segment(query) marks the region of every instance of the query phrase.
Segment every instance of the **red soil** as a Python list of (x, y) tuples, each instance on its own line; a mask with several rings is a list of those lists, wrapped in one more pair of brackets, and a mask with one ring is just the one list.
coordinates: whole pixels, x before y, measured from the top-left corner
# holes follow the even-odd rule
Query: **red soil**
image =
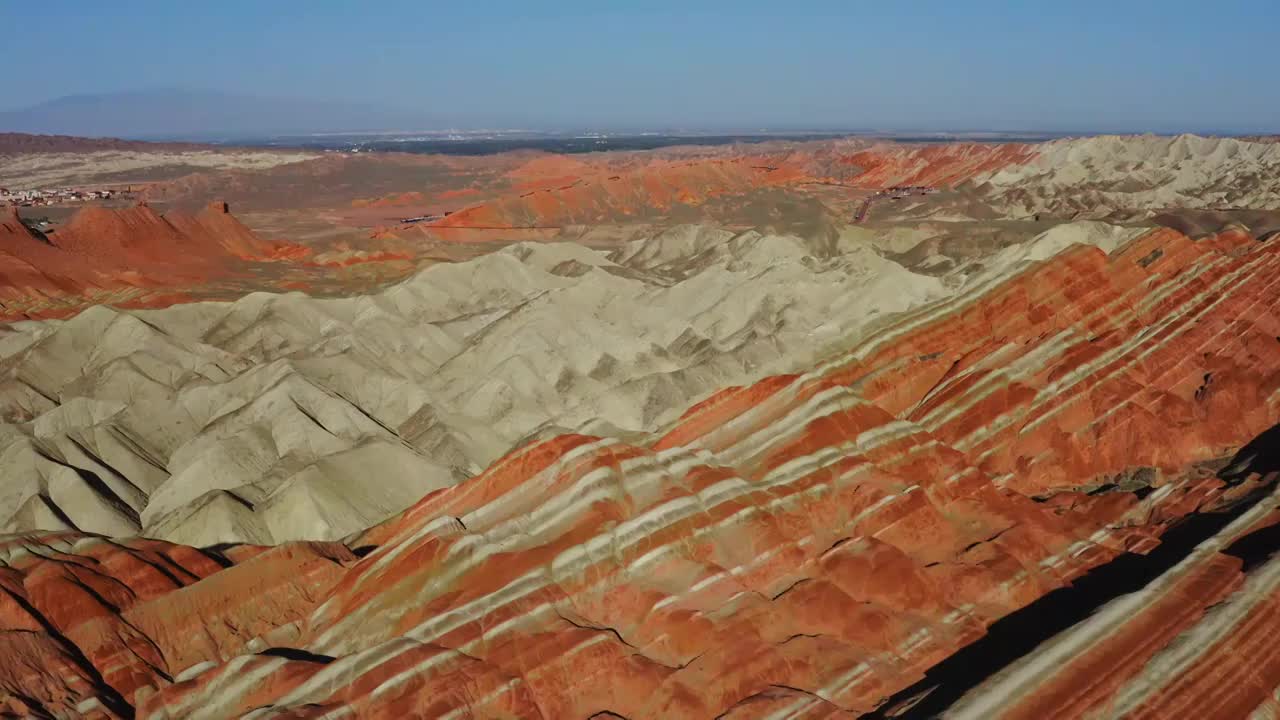
[(744, 155), (725, 151), (698, 157), (673, 159), (658, 155), (610, 155), (589, 159), (561, 156), (536, 157), (505, 174), (514, 184), (498, 198), (472, 205), (430, 225), (434, 228), (526, 228), (614, 222), (660, 217), (679, 205), (696, 206), (714, 197), (740, 194), (762, 188), (813, 183), (839, 183), (857, 187), (880, 188), (901, 185), (951, 186), (1012, 164), (1027, 162), (1035, 153), (1033, 146), (1020, 144), (952, 144), (923, 147), (885, 144), (849, 153), (805, 149), (777, 154)]
[(842, 158), (843, 162), (862, 170), (851, 182), (855, 186), (871, 188), (917, 185), (936, 187), (952, 186), (981, 174), (990, 173), (1010, 165), (1026, 163), (1035, 155), (1034, 146), (1023, 144), (969, 144), (950, 143), (920, 148), (895, 146), (875, 148)]
[[(558, 158), (536, 160), (510, 174), (517, 183), (512, 191), (497, 199), (460, 210), (430, 225), (434, 227), (463, 227), (486, 228), (555, 226), (609, 222), (663, 215), (678, 204), (694, 206), (718, 195), (741, 193), (761, 187), (783, 184), (808, 177), (800, 167), (767, 169), (758, 158), (743, 157), (694, 161), (651, 160), (635, 168), (620, 170), (607, 166), (592, 167), (580, 161)], [(577, 174), (551, 174), (553, 163), (564, 163)]]
[[(23, 225), (14, 209), (0, 225), (0, 300), (29, 302), (42, 298), (71, 297), (120, 288), (154, 288), (193, 285), (233, 273), (244, 261), (292, 260), (305, 256), (309, 251), (301, 246), (264, 241), (229, 213), (226, 203), (214, 202), (196, 214), (171, 212), (162, 216), (146, 205), (120, 210), (97, 207), (82, 208), (66, 224), (44, 235)], [(17, 310), (11, 309), (2, 316), (13, 317)]]

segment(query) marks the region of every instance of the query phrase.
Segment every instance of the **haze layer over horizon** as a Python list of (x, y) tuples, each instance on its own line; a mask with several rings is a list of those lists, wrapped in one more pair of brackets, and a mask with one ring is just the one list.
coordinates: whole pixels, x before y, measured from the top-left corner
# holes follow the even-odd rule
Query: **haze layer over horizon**
[(265, 98), (303, 98), (375, 108), (434, 121), (438, 126), (565, 127), (810, 128), (956, 130), (1275, 132), (1280, 116), (1280, 100), (1268, 88), (1268, 36), (1280, 9), (1264, 1), (1124, 3), (1086, 1), (1059, 7), (1005, 2), (884, 4), (813, 2), (800, 7), (761, 2), (704, 3), (693, 9), (671, 1), (614, 8), (572, 0), (543, 6), (501, 1), (478, 7), (386, 1), (377, 7), (237, 2), (208, 6), (143, 2), (124, 6), (7, 5), (4, 14), (20, 30), (7, 38), (10, 93), (0, 101), (0, 110), (17, 110), (71, 95), (102, 94), (144, 88), (197, 88)]

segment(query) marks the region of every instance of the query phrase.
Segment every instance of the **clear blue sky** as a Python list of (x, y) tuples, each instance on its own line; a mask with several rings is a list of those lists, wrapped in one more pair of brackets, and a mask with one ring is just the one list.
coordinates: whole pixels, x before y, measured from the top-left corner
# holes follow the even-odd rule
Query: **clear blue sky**
[(949, 129), (1179, 130), (1280, 131), (1280, 83), (1275, 73), (1280, 0), (987, 2), (954, 0), (661, 2), (551, 0), (512, 2), (302, 2), (267, 0), (216, 2), (93, 2), (0, 0), (0, 63), (7, 75), (0, 110), (15, 109), (64, 95), (169, 87), (209, 89), (259, 95), (353, 101), (422, 110), (442, 108), (479, 124), (538, 125), (820, 126)]

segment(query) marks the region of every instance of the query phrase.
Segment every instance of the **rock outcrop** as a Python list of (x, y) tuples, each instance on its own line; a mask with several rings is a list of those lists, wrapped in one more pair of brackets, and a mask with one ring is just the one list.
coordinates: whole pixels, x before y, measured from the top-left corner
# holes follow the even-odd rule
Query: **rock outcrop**
[[(18, 713), (173, 718), (374, 716), (584, 718), (901, 716), (958, 681), (929, 674), (1015, 614), (1117, 562), (1154, 557), (1203, 520), (1223, 517), (1204, 542), (1142, 588), (1054, 637), (986, 684), (960, 685), (955, 717), (1044, 716), (1042, 697), (1020, 679), (1027, 674), (1061, 702), (1054, 717), (1106, 716), (1110, 709), (1192, 718), (1226, 706), (1236, 715), (1273, 710), (1280, 666), (1257, 661), (1226, 685), (1214, 681), (1274, 624), (1276, 562), (1240, 545), (1275, 523), (1274, 430), (1280, 415), (1280, 246), (1234, 232), (1196, 242), (1174, 231), (1112, 230), (1068, 226), (985, 259), (951, 292), (860, 327), (798, 372), (770, 376), (713, 393), (652, 433), (567, 433), (531, 440), (467, 480), (437, 488), (405, 511), (339, 543), (196, 551), (153, 541), (122, 544), (72, 533), (9, 538), (0, 635), (18, 647), (0, 673), (0, 696)], [(143, 603), (97, 577), (128, 577), (103, 558), (146, 551), (147, 566), (181, 565)], [(64, 572), (96, 591), (39, 600), (32, 589)], [(58, 612), (76, 597), (108, 629), (79, 634)], [(663, 268), (665, 252), (640, 247), (613, 271), (634, 274)], [(556, 259), (561, 278), (603, 270), (583, 255)], [(208, 348), (182, 367), (214, 377), (224, 352)], [(88, 403), (75, 411), (77, 427), (91, 426), (117, 410)], [(195, 335), (217, 326), (195, 310), (184, 317)], [(327, 428), (331, 421), (304, 406), (297, 410)]]
[[(857, 141), (566, 157), (525, 154), (481, 159), (329, 158), (289, 165), (282, 178), (384, 170), (445, 172), (467, 188), (457, 213), (413, 226), (425, 233), (659, 220), (668, 227), (603, 252), (572, 243), (515, 243), (467, 262), (439, 264), (373, 294), (332, 299), (263, 293), (149, 310), (91, 307), (68, 319), (14, 322), (0, 331), (0, 716), (50, 718), (436, 718), (949, 718), (1278, 717), (1280, 664), (1267, 644), (1280, 618), (1280, 246), (1274, 238), (1276, 144), (1182, 137), (1078, 139), (1041, 144), (900, 145)], [(162, 286), (173, 292), (303, 251), (262, 241), (217, 202), (196, 214), (88, 209), (52, 233), (30, 228), (13, 213), (0, 220), (0, 301), (8, 317), (56, 313)], [(889, 237), (830, 221), (811, 234), (669, 223), (670, 215), (740, 197), (803, 190), (838, 204), (866, 190), (902, 184), (948, 190), (893, 204), (932, 222)], [(1020, 226), (949, 252), (947, 245), (979, 214)], [(396, 203), (439, 203), (382, 176), (360, 191)], [(377, 256), (347, 247), (312, 257), (301, 275)], [(247, 170), (222, 179), (250, 193), (265, 176)], [(1051, 226), (1050, 217), (1111, 218)], [(208, 187), (212, 176), (190, 176), (181, 187)]]
[[(470, 262), (435, 266), (375, 296), (327, 300), (291, 295), (252, 294), (232, 303), (198, 303), (151, 311), (89, 310), (68, 321), (15, 324), (0, 352), (7, 371), (0, 462), (7, 476), (0, 502), (0, 526), (7, 530), (76, 529), (113, 534), (135, 532), (193, 544), (341, 538), (402, 510), (427, 492), (474, 474), (528, 437), (580, 429), (619, 434), (646, 432), (675, 419), (688, 402), (723, 385), (756, 380), (774, 369), (802, 366), (868, 322), (951, 293), (941, 280), (914, 274), (859, 244), (820, 250), (797, 238), (682, 225), (608, 255), (571, 244), (519, 244)], [(53, 516), (32, 514), (31, 502), (58, 508)]]
[(1036, 156), (1036, 147), (1022, 144), (951, 144), (926, 146), (845, 142), (832, 146), (813, 144), (767, 153), (745, 153), (731, 149), (704, 151), (705, 155), (649, 158), (635, 157), (624, 163), (616, 159), (591, 161), (555, 156), (539, 158), (516, 166), (504, 175), (513, 185), (498, 198), (479, 201), (427, 226), (436, 234), (450, 228), (559, 228), (567, 225), (644, 220), (661, 217), (678, 207), (693, 208), (719, 197), (733, 196), (770, 188), (821, 184), (876, 189), (902, 185), (951, 186), (1026, 162)]
[(288, 258), (305, 254), (301, 247), (263, 241), (229, 213), (226, 203), (216, 202), (196, 213), (169, 212), (163, 216), (144, 204), (129, 209), (81, 208), (66, 224), (45, 231), (24, 224), (13, 207), (0, 224), (0, 319), (54, 316), (76, 311), (88, 301), (114, 300), (110, 292), (125, 289), (184, 288), (235, 272), (243, 261)]
[(922, 147), (912, 146), (879, 145), (869, 149), (844, 156), (840, 160), (857, 172), (848, 181), (855, 186), (874, 189), (905, 186), (949, 187), (1008, 168), (1017, 168), (1037, 157), (1037, 146), (1019, 143), (946, 143)]
[(1037, 146), (1034, 156), (1025, 163), (1012, 164), (974, 181), (989, 183), (989, 198), (1001, 213), (1015, 216), (1046, 212), (1061, 216), (1101, 217), (1114, 212), (1175, 208), (1280, 209), (1280, 192), (1273, 179), (1280, 170), (1280, 143), (1182, 135), (1175, 137), (1133, 137), (1105, 136), (1055, 141)]
[(766, 157), (724, 157), (688, 161), (657, 159), (618, 167), (611, 165), (600, 166), (557, 158), (523, 164), (506, 174), (514, 189), (498, 199), (473, 204), (431, 224), (432, 229), (451, 228), (559, 227), (567, 225), (637, 220), (660, 217), (677, 205), (696, 206), (713, 197), (790, 183), (806, 177), (802, 166), (793, 159)]
[(334, 544), (301, 544), (269, 548), (242, 546), (222, 552), (202, 550), (144, 539), (119, 540), (65, 533), (0, 537), (0, 680), (0, 712), (17, 717), (134, 718), (134, 706), (160, 687), (181, 679), (177, 671), (208, 666), (241, 653), (257, 652), (296, 640), (296, 628), (290, 625), (330, 588), (355, 558), (346, 547)]

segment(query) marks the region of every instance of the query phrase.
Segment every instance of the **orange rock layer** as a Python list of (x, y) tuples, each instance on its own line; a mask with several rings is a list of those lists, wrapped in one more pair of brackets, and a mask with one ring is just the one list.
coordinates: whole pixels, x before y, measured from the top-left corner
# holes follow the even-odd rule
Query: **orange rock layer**
[(478, 228), (558, 226), (623, 220), (668, 211), (676, 204), (695, 205), (717, 195), (745, 192), (755, 188), (792, 181), (799, 177), (798, 170), (767, 168), (751, 157), (683, 162), (655, 160), (640, 168), (611, 174), (608, 168), (601, 170), (578, 164), (577, 173), (553, 177), (536, 174), (532, 177), (517, 176), (517, 189), (497, 199), (460, 210), (433, 224), (433, 228), (474, 227)]
[(1280, 490), (1274, 492), (1185, 554), (1180, 561), (1136, 591), (1121, 597), (1047, 642), (1012, 670), (973, 690), (951, 708), (950, 718), (1132, 717), (1137, 718), (1204, 717), (1273, 717), (1280, 707), (1275, 698), (1280, 665), (1264, 645), (1280, 620), (1280, 558), (1273, 555), (1280, 545)]
[(900, 186), (920, 186), (943, 187), (953, 186), (981, 175), (986, 175), (1012, 165), (1024, 164), (1034, 158), (1037, 152), (1034, 146), (1020, 143), (991, 143), (987, 144), (948, 143), (919, 148), (875, 148), (843, 157), (840, 161), (861, 170), (851, 183), (860, 187), (881, 188)]
[(30, 307), (41, 298), (76, 298), (121, 288), (150, 288), (188, 286), (231, 273), (242, 261), (296, 259), (308, 253), (304, 247), (264, 241), (230, 214), (225, 203), (215, 202), (196, 214), (171, 212), (162, 216), (146, 205), (119, 210), (96, 207), (81, 208), (66, 224), (46, 234), (25, 226), (14, 208), (0, 224), (0, 319), (49, 314)]
[(449, 228), (557, 228), (567, 225), (622, 221), (660, 215), (679, 205), (697, 206), (710, 199), (765, 188), (817, 182), (838, 182), (861, 188), (882, 188), (903, 185), (951, 186), (1013, 164), (1028, 162), (1036, 154), (1032, 146), (1019, 144), (954, 144), (933, 146), (881, 145), (855, 152), (805, 149), (769, 154), (713, 154), (707, 157), (635, 160), (631, 162), (571, 156), (544, 156), (521, 164), (506, 174), (514, 187), (492, 200), (478, 202), (430, 225), (433, 231)]
[[(157, 543), (63, 535), (9, 539), (0, 551), (4, 566), (0, 699), (17, 713), (160, 718), (238, 717), (671, 718), (853, 717), (876, 711), (1002, 619), (1106, 563), (1159, 549), (1166, 529), (1189, 514), (1221, 509), (1267, 479), (1210, 469), (1280, 420), (1280, 245), (1235, 235), (1196, 242), (1173, 231), (1156, 231), (1113, 253), (1081, 245), (904, 318), (810, 371), (722, 391), (689, 410), (675, 425), (645, 444), (570, 434), (517, 449), (472, 480), (432, 493), (404, 513), (342, 544), (235, 549), (213, 554)], [(1125, 702), (1155, 717), (1206, 717), (1225, 698), (1242, 713), (1274, 707), (1280, 667), (1254, 662), (1220, 694), (1224, 669), (1245, 665), (1278, 615), (1268, 564), (1243, 576), (1239, 563), (1204, 552), (1195, 556), (1117, 630), (1043, 673), (1059, 698), (1051, 708), (968, 701), (987, 717), (1083, 717), (1110, 702)], [(1193, 646), (1172, 641), (1223, 597), (1237, 612), (1219, 617), (1230, 639)], [(1161, 655), (1173, 672), (1151, 693), (1127, 685), (1137, 674), (1097, 677)], [(1275, 510), (1259, 504), (1232, 526), (1231, 539), (1265, 528)], [(1078, 698), (1081, 676), (1095, 683)]]

